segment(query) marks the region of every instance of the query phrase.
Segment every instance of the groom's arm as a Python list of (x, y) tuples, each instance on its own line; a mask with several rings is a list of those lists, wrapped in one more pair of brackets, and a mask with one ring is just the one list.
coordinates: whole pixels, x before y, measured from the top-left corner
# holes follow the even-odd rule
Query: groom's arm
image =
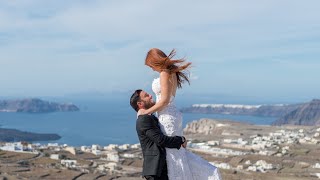
[(184, 141), (183, 137), (177, 136), (172, 136), (172, 137), (164, 135), (161, 131), (156, 121), (149, 116), (147, 115), (145, 115), (141, 117), (140, 118), (137, 122), (137, 128), (144, 132), (145, 132), (146, 136), (150, 138), (153, 142), (160, 146), (170, 148), (175, 148), (180, 149), (181, 145), (185, 142), (182, 141)]

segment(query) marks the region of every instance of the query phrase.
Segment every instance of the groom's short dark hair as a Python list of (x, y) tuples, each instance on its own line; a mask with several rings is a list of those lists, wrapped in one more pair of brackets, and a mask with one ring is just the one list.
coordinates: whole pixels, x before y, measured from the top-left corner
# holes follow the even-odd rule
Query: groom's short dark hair
[(139, 108), (137, 104), (137, 101), (138, 103), (141, 99), (140, 98), (140, 94), (142, 90), (140, 89), (139, 89), (135, 91), (132, 95), (130, 99), (130, 104), (135, 111), (138, 112)]

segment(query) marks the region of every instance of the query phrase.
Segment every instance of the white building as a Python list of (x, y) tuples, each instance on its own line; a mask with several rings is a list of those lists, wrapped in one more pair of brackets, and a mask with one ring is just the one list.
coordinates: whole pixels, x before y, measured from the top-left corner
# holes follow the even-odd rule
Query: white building
[(60, 155), (58, 154), (51, 154), (50, 157), (50, 159), (59, 160), (60, 159)]
[(219, 146), (220, 144), (220, 142), (218, 141), (208, 141), (208, 143), (207, 141), (208, 145), (215, 146)]
[(81, 151), (86, 152), (90, 152), (90, 148), (87, 146), (81, 146), (80, 149)]
[(224, 141), (223, 139), (224, 143), (228, 143), (231, 144), (232, 143), (236, 144), (238, 141), (239, 140), (231, 139), (224, 139)]
[(58, 147), (59, 146), (58, 143), (48, 143), (48, 147)]
[(198, 149), (204, 150), (208, 150), (212, 147), (208, 145), (209, 144), (203, 143), (189, 143), (188, 147)]
[(119, 155), (117, 151), (111, 151), (113, 152), (109, 152), (107, 155), (107, 161), (119, 162), (119, 158), (120, 160)]
[(320, 169), (320, 163), (316, 163), (313, 167), (312, 165), (312, 168)]
[(96, 168), (101, 172), (105, 172), (106, 170), (113, 171), (117, 169), (119, 169), (117, 163), (113, 162), (108, 162), (110, 163), (101, 164)]
[(141, 148), (141, 146), (138, 142), (138, 144), (135, 144), (131, 145), (132, 150), (133, 149), (137, 149)]
[(109, 150), (109, 151), (118, 149), (118, 145), (114, 144), (109, 144), (109, 145), (104, 147), (103, 149), (105, 150)]
[(126, 158), (135, 158), (136, 156), (134, 154), (124, 153), (122, 156)]
[(101, 148), (99, 145), (95, 144), (93, 145), (92, 145), (91, 149), (94, 150), (100, 150)]
[(101, 155), (101, 150), (93, 149), (92, 152), (93, 154), (98, 156)]
[(20, 143), (22, 142), (17, 142), (13, 143), (6, 143), (4, 146), (0, 147), (1, 150), (8, 151), (23, 152), (24, 150), (24, 148), (22, 144)]
[(118, 170), (118, 166), (117, 163), (113, 162), (108, 162), (110, 163), (105, 164), (105, 167), (112, 171), (116, 170), (117, 168)]
[(232, 169), (230, 165), (226, 163), (220, 163), (208, 162), (211, 164), (219, 168), (224, 169)]
[(250, 171), (254, 171), (254, 172), (258, 171), (264, 173), (268, 170), (274, 169), (274, 166), (271, 164), (270, 164), (263, 160), (260, 160), (258, 161), (254, 164), (250, 166), (249, 166), (247, 170)]
[(130, 144), (122, 144), (124, 145), (120, 145), (118, 148), (121, 150), (128, 150), (130, 148)]
[(76, 167), (77, 161), (78, 160), (61, 160), (61, 164), (64, 165), (64, 166), (70, 168), (68, 167), (72, 168)]

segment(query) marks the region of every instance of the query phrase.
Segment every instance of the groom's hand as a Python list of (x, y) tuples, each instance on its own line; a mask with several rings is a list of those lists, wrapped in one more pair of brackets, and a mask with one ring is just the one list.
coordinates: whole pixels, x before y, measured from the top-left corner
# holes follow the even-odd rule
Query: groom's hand
[(187, 146), (187, 141), (184, 136), (182, 136), (183, 142), (183, 144), (181, 146), (184, 148), (188, 147)]
[(182, 146), (184, 148), (188, 147), (187, 146), (187, 141), (183, 143)]

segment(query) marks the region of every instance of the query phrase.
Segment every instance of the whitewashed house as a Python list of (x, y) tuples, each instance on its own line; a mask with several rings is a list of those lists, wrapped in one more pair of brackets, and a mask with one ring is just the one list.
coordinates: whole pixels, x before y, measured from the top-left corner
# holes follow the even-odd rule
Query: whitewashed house
[(77, 161), (78, 160), (61, 160), (61, 164), (65, 166), (65, 167), (72, 168), (76, 167)]
[(119, 155), (117, 151), (112, 151), (114, 152), (109, 152), (107, 155), (107, 161), (119, 162), (119, 158), (120, 160)]
[(113, 150), (114, 150), (118, 149), (118, 145), (114, 144), (109, 144), (109, 145), (104, 147), (104, 150), (110, 150), (108, 151)]
[(58, 147), (59, 146), (58, 143), (48, 143), (48, 147)]
[(128, 153), (124, 153), (122, 156), (126, 158), (135, 158), (136, 156), (134, 154)]
[(21, 142), (16, 142), (14, 143), (6, 143), (4, 146), (0, 147), (1, 150), (8, 151), (22, 152), (24, 151), (23, 144), (22, 146)]
[(58, 154), (51, 154), (50, 157), (50, 159), (59, 160), (60, 159), (60, 155)]
[(101, 155), (101, 150), (96, 149), (92, 149), (92, 151), (91, 151), (93, 154), (98, 156)]

